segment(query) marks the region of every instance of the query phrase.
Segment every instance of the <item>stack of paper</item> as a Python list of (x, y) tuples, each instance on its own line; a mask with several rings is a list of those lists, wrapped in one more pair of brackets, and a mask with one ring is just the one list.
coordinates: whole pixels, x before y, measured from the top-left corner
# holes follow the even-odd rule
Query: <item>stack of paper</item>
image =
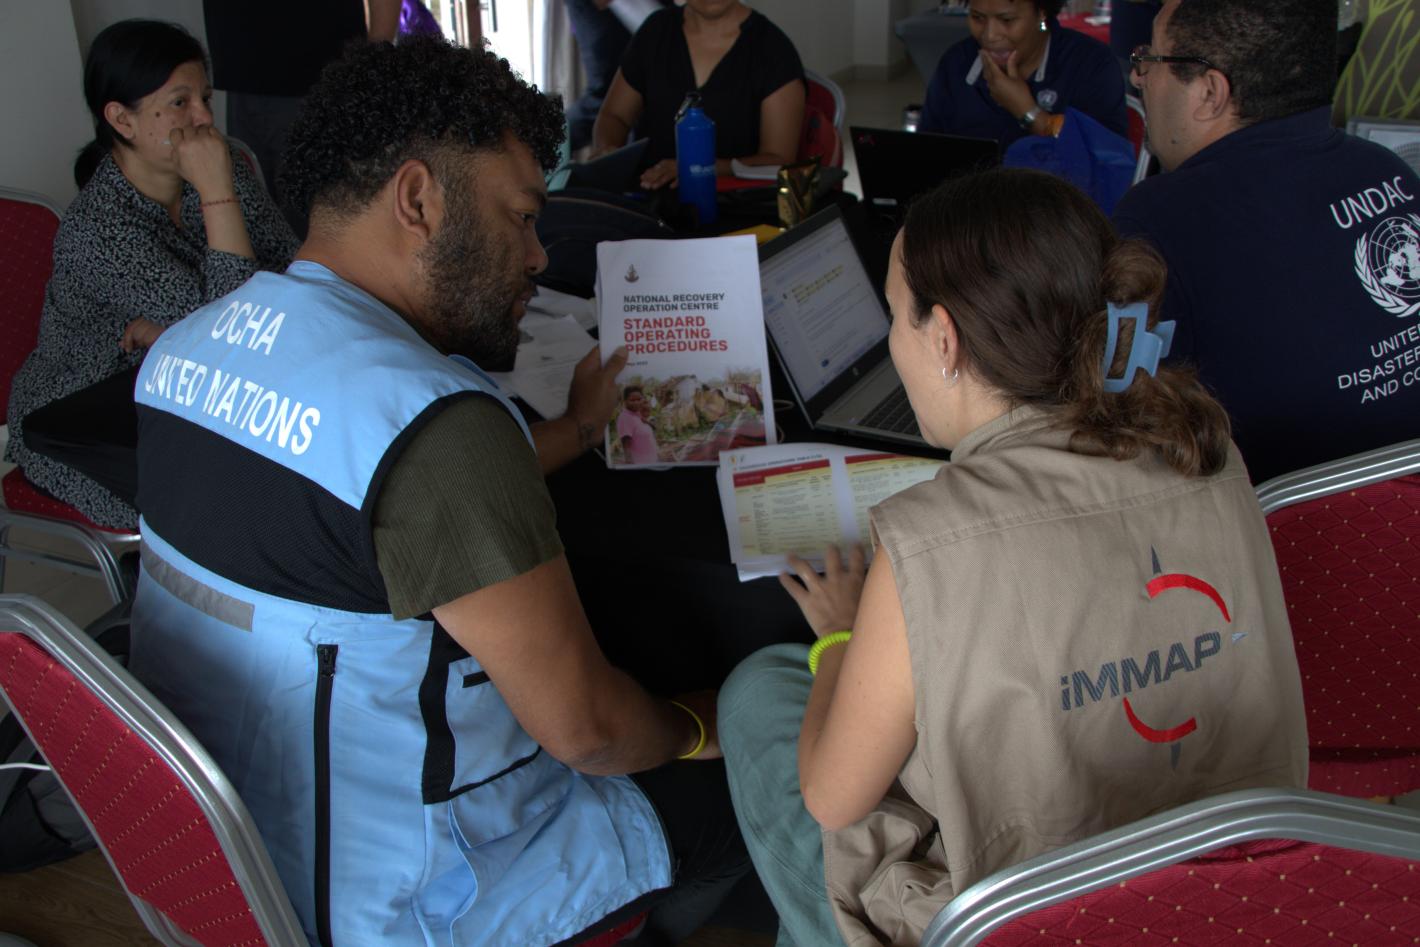
[(597, 344), (572, 315), (553, 316), (530, 309), (519, 324), (522, 335), (513, 370), (509, 372), (489, 374), (501, 388), (518, 396), (546, 419), (559, 418), (566, 410), (568, 393), (575, 365), (594, 348)]

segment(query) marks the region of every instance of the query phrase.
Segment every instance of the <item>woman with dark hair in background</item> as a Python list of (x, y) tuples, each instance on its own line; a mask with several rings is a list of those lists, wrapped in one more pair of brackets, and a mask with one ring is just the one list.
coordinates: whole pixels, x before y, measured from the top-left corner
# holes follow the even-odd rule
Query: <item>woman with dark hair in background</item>
[(133, 528), (138, 518), (130, 504), (74, 469), (26, 449), (22, 434), (26, 414), (137, 364), (162, 330), (205, 303), (232, 291), (259, 269), (285, 269), (298, 242), (253, 173), (213, 125), (205, 54), (199, 42), (175, 24), (131, 19), (108, 27), (94, 39), (85, 64), (84, 91), (97, 135), (75, 161), (75, 175), (81, 191), (67, 209), (55, 239), (53, 274), (47, 287), (38, 344), (13, 380), (8, 410), (9, 436), (6, 459), (18, 463), (27, 479), (103, 526)]
[(927, 88), (919, 130), (999, 140), (1003, 147), (1026, 135), (1054, 135), (1066, 108), (1073, 107), (1121, 136), (1128, 136), (1123, 75), (1109, 47), (1081, 33), (1061, 27), (1057, 20), (1064, 0), (967, 0), (970, 35), (944, 53)]
[(649, 190), (674, 185), (677, 181), (675, 127), (676, 113), (689, 91), (699, 91), (706, 115), (715, 122), (716, 174), (730, 176), (732, 158), (749, 165), (784, 165), (797, 159), (807, 92), (801, 60), (792, 42), (775, 24), (737, 0), (687, 0), (684, 6), (674, 6), (650, 15), (632, 37), (594, 123), (593, 142), (595, 153), (605, 153), (625, 145), (631, 133), (649, 139), (641, 185)]
[(783, 580), (820, 640), (814, 647), (776, 644), (741, 663), (720, 692), (718, 722), (736, 811), (752, 857), (781, 918), (781, 944), (915, 945), (942, 905), (984, 876), (1029, 857), (1193, 799), (1251, 786), (1303, 786), (1308, 751), (1298, 670), (1268, 531), (1221, 407), (1187, 370), (1161, 365), (1173, 326), (1157, 319), (1166, 270), (1143, 244), (1118, 241), (1104, 215), (1075, 187), (1040, 172), (1005, 169), (954, 181), (916, 201), (893, 248), (886, 291), (892, 315), (890, 351), (926, 441), (954, 452), (935, 479), (907, 489), (871, 509), (877, 552), (865, 580), (861, 551), (845, 562), (831, 549), (823, 577), (796, 558)]

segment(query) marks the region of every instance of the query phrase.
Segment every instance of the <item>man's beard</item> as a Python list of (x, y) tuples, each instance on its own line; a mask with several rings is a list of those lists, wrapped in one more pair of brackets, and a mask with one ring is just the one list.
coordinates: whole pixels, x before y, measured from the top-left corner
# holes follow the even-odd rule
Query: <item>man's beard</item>
[(443, 353), (464, 355), (488, 370), (511, 369), (520, 338), (518, 319), (513, 308), (519, 298), (533, 287), (530, 278), (513, 260), (518, 247), (496, 241), (484, 235), (481, 218), (468, 183), (462, 181), (445, 186), (446, 214), (437, 236), (420, 252), (420, 262), (425, 273), (426, 315), (423, 328), (426, 338)]

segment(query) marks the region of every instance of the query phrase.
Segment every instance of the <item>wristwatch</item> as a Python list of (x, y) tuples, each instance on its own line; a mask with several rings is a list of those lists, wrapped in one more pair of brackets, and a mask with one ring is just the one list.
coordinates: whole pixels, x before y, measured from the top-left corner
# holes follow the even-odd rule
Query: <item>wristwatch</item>
[(1021, 127), (1029, 132), (1033, 127), (1034, 123), (1041, 113), (1040, 107), (1032, 107), (1023, 115), (1018, 120)]

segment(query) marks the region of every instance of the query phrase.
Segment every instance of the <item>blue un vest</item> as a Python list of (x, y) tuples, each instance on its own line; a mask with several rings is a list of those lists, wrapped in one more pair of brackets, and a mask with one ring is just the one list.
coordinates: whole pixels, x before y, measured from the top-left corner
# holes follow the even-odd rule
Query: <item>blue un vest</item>
[(382, 477), (408, 437), (452, 398), (493, 397), (528, 431), (517, 410), (471, 362), (440, 357), (400, 316), (318, 264), (297, 261), (284, 276), (265, 272), (166, 331), (147, 356), (137, 382), (143, 569), (133, 615), (132, 669), (193, 731), (232, 780), (254, 817), (307, 933), (315, 944), (533, 945), (566, 940), (640, 895), (671, 884), (670, 856), (658, 816), (632, 781), (581, 775), (550, 757), (524, 732), (480, 666), (428, 617), (400, 621), (390, 615), (370, 536), (369, 521)]

